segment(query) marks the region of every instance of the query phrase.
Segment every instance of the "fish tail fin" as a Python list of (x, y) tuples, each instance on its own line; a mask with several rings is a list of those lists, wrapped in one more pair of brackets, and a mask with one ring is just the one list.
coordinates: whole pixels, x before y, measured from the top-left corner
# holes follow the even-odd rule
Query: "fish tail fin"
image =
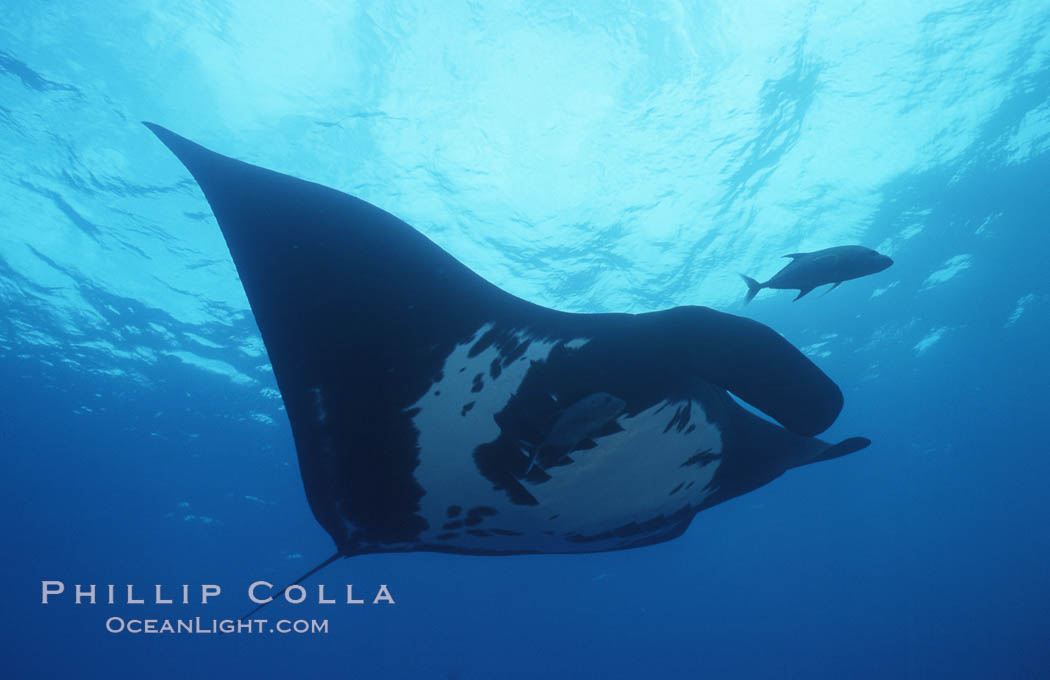
[(336, 553), (308, 571), (292, 583), (285, 586), (275, 595), (252, 610), (252, 611), (241, 617), (241, 621), (248, 620), (269, 603), (275, 600), (286, 592), (290, 587), (300, 584), (308, 578), (334, 562), (344, 556), (340, 551)]
[(745, 304), (751, 301), (759, 291), (763, 288), (763, 284), (761, 284), (754, 279), (743, 274), (740, 275), (747, 285), (748, 291), (745, 300)]

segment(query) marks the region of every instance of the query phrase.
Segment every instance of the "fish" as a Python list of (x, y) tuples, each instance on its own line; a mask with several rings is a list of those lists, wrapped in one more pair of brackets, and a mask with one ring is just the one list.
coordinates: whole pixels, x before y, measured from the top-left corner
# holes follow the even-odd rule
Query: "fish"
[(529, 465), (525, 472), (526, 477), (536, 464), (537, 460), (544, 452), (554, 451), (554, 463), (561, 459), (590, 437), (616, 419), (623, 411), (626, 405), (624, 401), (608, 393), (600, 392), (586, 397), (568, 407), (559, 417), (544, 440), (537, 446), (527, 446), (523, 448), (529, 456)]
[[(692, 304), (644, 313), (569, 313), (522, 300), (486, 280), (407, 223), (356, 196), (221, 155), (155, 124), (145, 123), (195, 178), (221, 229), (260, 332), (290, 423), (306, 500), (318, 525), (331, 537), (336, 552), (295, 581), (296, 585), (336, 560), (369, 554), (428, 552), (479, 555), (591, 553), (647, 546), (681, 536), (697, 513), (766, 484), (791, 469), (859, 451), (871, 443), (862, 436), (831, 443), (816, 436), (831, 426), (843, 407), (843, 392), (819, 367), (773, 329), (751, 319)], [(587, 454), (528, 477), (520, 441), (567, 444), (580, 436), (595, 437)], [(577, 420), (573, 410), (589, 411), (589, 398), (615, 394), (608, 409)], [(764, 418), (739, 405), (730, 394), (768, 416)]]
[(833, 247), (808, 253), (794, 253), (784, 256), (793, 260), (765, 283), (761, 283), (741, 273), (748, 289), (744, 304), (750, 302), (761, 289), (768, 288), (782, 290), (800, 290), (794, 301), (803, 297), (820, 285), (833, 284), (829, 291), (838, 287), (842, 282), (881, 272), (894, 264), (891, 258), (863, 246), (853, 245)]

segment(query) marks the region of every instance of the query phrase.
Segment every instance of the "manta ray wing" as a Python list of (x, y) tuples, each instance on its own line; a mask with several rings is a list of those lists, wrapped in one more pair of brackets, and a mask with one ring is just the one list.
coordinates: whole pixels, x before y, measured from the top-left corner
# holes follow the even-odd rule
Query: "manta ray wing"
[[(156, 125), (146, 124), (196, 178), (223, 232), (265, 344), (290, 419), (306, 495), (314, 515), (343, 555), (420, 550), (489, 554), (609, 550), (643, 544), (677, 535), (704, 504), (748, 490), (717, 470), (747, 468), (752, 444), (733, 454), (732, 440), (749, 441), (748, 430), (761, 429), (765, 456), (782, 472), (829, 446), (813, 437), (833, 423), (842, 406), (842, 392), (818, 367), (774, 331), (754, 321), (699, 307), (681, 307), (645, 314), (571, 314), (545, 308), (510, 295), (482, 278), (409, 225), (369, 203), (339, 191), (222, 156)], [(591, 437), (595, 444), (548, 469), (528, 472), (519, 441), (543, 442), (558, 418), (559, 408), (603, 391), (626, 403), (623, 414)], [(739, 417), (727, 389), (784, 425)]]

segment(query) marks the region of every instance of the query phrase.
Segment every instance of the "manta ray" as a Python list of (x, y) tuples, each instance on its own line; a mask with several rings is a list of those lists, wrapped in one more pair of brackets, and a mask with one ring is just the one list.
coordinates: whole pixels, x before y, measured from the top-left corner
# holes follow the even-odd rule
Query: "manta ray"
[[(306, 497), (315, 519), (332, 538), (337, 552), (299, 580), (338, 559), (366, 554), (423, 551), (477, 555), (600, 552), (646, 546), (680, 536), (698, 512), (762, 486), (792, 468), (858, 451), (871, 442), (858, 436), (833, 444), (816, 437), (834, 422), (844, 402), (837, 384), (782, 336), (758, 322), (699, 306), (683, 306), (646, 313), (569, 313), (530, 303), (490, 283), (401, 219), (352, 195), (220, 155), (157, 125), (145, 123), (195, 177), (221, 228), (261, 333), (291, 425)], [(765, 419), (736, 403), (730, 393), (770, 417)]]

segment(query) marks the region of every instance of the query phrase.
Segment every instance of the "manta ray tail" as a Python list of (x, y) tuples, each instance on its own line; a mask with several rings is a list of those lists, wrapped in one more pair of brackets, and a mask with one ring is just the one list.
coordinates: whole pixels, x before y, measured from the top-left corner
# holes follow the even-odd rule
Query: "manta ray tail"
[(285, 586), (275, 595), (270, 599), (258, 606), (250, 612), (240, 618), (241, 621), (248, 620), (269, 603), (275, 600), (285, 593), (290, 587), (301, 584), (305, 580), (342, 557), (346, 557), (340, 551), (336, 553), (308, 571), (292, 583)]
[(764, 286), (754, 279), (743, 274), (740, 275), (747, 285), (748, 291), (745, 300), (745, 304), (751, 301), (755, 296)]

